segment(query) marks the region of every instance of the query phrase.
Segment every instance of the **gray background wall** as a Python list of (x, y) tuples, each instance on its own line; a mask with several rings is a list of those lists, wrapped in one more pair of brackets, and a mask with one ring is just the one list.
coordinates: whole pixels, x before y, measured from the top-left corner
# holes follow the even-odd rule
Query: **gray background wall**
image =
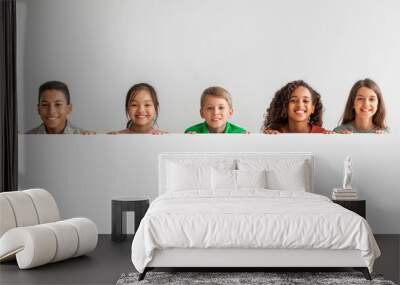
[(343, 136), (299, 135), (268, 136), (255, 134), (247, 136), (196, 136), (174, 135), (156, 136), (23, 136), (19, 136), (19, 175), (21, 188), (40, 186), (48, 189), (56, 196), (63, 217), (86, 216), (95, 220), (101, 233), (110, 232), (110, 197), (121, 195), (155, 197), (157, 192), (157, 155), (164, 151), (309, 151), (316, 154), (316, 193), (330, 195), (331, 188), (341, 186), (343, 159), (348, 154), (352, 155), (355, 165), (355, 185), (367, 201), (367, 218), (375, 233), (400, 233), (400, 195), (398, 189), (399, 136), (398, 129), (400, 96), (396, 96), (400, 62), (398, 28), (400, 24), (400, 2), (393, 0), (326, 1), (310, 0), (295, 1), (161, 0), (68, 0), (17, 0), (18, 28), (18, 79), (19, 127), (21, 133), (41, 123), (36, 113), (37, 87), (46, 80), (59, 79), (67, 82), (71, 89), (74, 108), (72, 121), (81, 127), (103, 132), (122, 128), (126, 121), (123, 108), (125, 93), (132, 84), (141, 81), (149, 82), (157, 88), (161, 103), (160, 128), (179, 133), (186, 127), (200, 120), (198, 113), (200, 93), (205, 87), (216, 84), (224, 86), (232, 93), (236, 112), (232, 120), (254, 132), (259, 130), (265, 110), (276, 90), (289, 81), (300, 78), (305, 79), (321, 93), (325, 107), (325, 126), (332, 129), (340, 118), (350, 86), (358, 79), (370, 76), (381, 85), (388, 109), (388, 123), (395, 134), (386, 136), (364, 135)]
[(348, 93), (353, 83), (361, 78), (370, 77), (377, 81), (382, 88), (388, 108), (388, 122), (394, 132), (398, 132), (400, 98), (397, 94), (400, 69), (400, 39), (398, 35), (400, 2), (395, 0), (352, 0), (348, 1), (318, 0), (250, 0), (167, 0), (18, 0), (19, 64), (19, 129), (23, 132), (39, 124), (40, 120), (36, 113), (37, 89), (42, 82), (53, 79), (63, 80), (70, 86), (74, 108), (72, 120), (77, 125), (100, 132), (120, 129), (125, 125), (124, 98), (129, 87), (135, 83), (143, 81), (153, 84), (159, 92), (161, 107), (159, 127), (172, 132), (181, 132), (187, 127), (199, 121), (199, 98), (202, 91), (210, 85), (224, 85), (232, 94), (236, 113), (232, 120), (254, 132), (259, 132), (265, 111), (276, 91), (289, 81), (301, 78), (307, 81), (321, 93), (325, 109), (325, 126), (331, 129), (336, 126), (343, 111)]
[(49, 190), (55, 196), (63, 217), (85, 216), (94, 220), (102, 233), (109, 233), (111, 228), (111, 199), (115, 196), (146, 196), (153, 200), (158, 194), (158, 154), (162, 152), (216, 152), (221, 151), (244, 152), (293, 152), (300, 151), (313, 152), (315, 156), (315, 193), (330, 196), (333, 187), (340, 187), (343, 177), (343, 162), (346, 155), (351, 154), (354, 165), (353, 187), (357, 188), (362, 198), (367, 200), (367, 219), (375, 233), (386, 234), (400, 233), (400, 198), (397, 148), (400, 142), (400, 137), (393, 135), (382, 136), (360, 135), (342, 136), (326, 135), (300, 135), (268, 136), (260, 134), (246, 135), (194, 135), (173, 134), (160, 136), (142, 135), (130, 135), (112, 136), (108, 135), (86, 136), (48, 136), (32, 135), (20, 136), (19, 179), (21, 188), (34, 187), (42, 187)]

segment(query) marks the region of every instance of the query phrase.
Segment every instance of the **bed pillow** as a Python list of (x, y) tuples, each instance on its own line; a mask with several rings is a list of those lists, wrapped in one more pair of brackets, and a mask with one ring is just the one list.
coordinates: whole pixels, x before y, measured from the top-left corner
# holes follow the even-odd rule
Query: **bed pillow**
[(212, 167), (218, 169), (236, 169), (236, 159), (222, 158), (212, 158), (208, 157), (206, 158), (198, 157), (195, 157), (191, 158), (178, 158), (170, 160), (167, 163), (179, 164), (185, 166), (206, 167)]
[(243, 188), (267, 188), (267, 173), (265, 169), (261, 170), (249, 170), (251, 171), (243, 170), (229, 170), (217, 169), (213, 168), (212, 171), (212, 186), (214, 190), (237, 190)]
[(211, 167), (207, 166), (203, 166), (183, 165), (178, 163), (174, 163), (170, 162), (168, 166), (167, 191), (173, 191), (196, 190), (210, 190), (212, 189), (211, 185), (212, 181), (211, 172)]
[(281, 190), (300, 191), (307, 192), (307, 187), (306, 176), (305, 176), (303, 168), (296, 168), (292, 169), (288, 169), (280, 170), (274, 169), (267, 171), (268, 189), (277, 190)]
[(260, 170), (236, 170), (237, 180), (237, 187), (238, 189), (243, 188), (267, 188), (267, 171), (264, 169)]
[(212, 187), (214, 190), (225, 189), (236, 190), (237, 186), (236, 175), (236, 170), (228, 169), (220, 169), (212, 168)]
[(239, 170), (261, 170), (266, 169), (267, 183), (267, 189), (283, 190), (306, 191), (311, 191), (310, 171), (309, 162), (308, 160), (291, 159), (238, 159), (237, 164)]

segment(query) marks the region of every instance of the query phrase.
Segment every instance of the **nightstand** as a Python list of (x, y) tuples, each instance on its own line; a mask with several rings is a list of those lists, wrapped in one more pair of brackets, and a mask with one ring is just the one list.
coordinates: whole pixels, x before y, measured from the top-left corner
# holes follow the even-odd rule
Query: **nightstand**
[(126, 211), (133, 211), (135, 215), (134, 221), (135, 227), (135, 234), (140, 223), (146, 212), (149, 206), (149, 198), (139, 198), (123, 197), (118, 198), (112, 198), (112, 241), (122, 241), (126, 239)]
[(366, 218), (366, 200), (332, 200), (333, 202), (342, 206), (343, 207), (356, 213), (364, 218)]

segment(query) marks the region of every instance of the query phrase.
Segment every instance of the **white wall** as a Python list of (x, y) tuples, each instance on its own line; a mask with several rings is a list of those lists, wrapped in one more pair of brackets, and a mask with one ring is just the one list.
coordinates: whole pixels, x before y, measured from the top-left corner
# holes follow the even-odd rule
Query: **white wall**
[(287, 135), (278, 136), (256, 135), (175, 135), (159, 136), (145, 135), (131, 135), (111, 136), (107, 135), (87, 136), (43, 136), (37, 135), (19, 136), (19, 183), (21, 188), (42, 187), (49, 190), (55, 197), (63, 217), (85, 216), (94, 220), (101, 233), (109, 233), (111, 228), (111, 198), (117, 196), (128, 196), (135, 197), (146, 196), (152, 199), (156, 197), (158, 192), (158, 154), (162, 152), (215, 152), (219, 151), (238, 152), (313, 152), (315, 156), (315, 193), (330, 196), (332, 188), (341, 186), (343, 176), (343, 162), (346, 155), (351, 154), (354, 165), (354, 173), (353, 186), (358, 189), (361, 197), (367, 200), (367, 219), (375, 233), (386, 234), (400, 234), (400, 197), (397, 147), (400, 143), (400, 137), (395, 135), (376, 136), (372, 135)]
[(399, 116), (398, 76), (400, 69), (400, 38), (397, 33), (400, 22), (400, 2), (396, 0), (351, 0), (347, 1), (293, 0), (274, 1), (256, 0), (114, 0), (17, 0), (18, 7), (19, 119), (19, 130), (23, 132), (39, 124), (40, 120), (36, 113), (37, 93), (38, 86), (45, 81), (55, 79), (63, 80), (70, 86), (74, 108), (72, 120), (77, 125), (100, 132), (120, 129), (125, 125), (124, 98), (129, 87), (135, 83), (143, 81), (153, 84), (159, 92), (161, 107), (159, 127), (172, 132), (181, 132), (187, 127), (199, 121), (199, 98), (202, 90), (211, 85), (222, 85), (232, 92), (236, 113), (231, 120), (254, 132), (259, 132), (265, 111), (275, 91), (288, 82), (300, 78), (307, 81), (321, 93), (325, 109), (325, 126), (331, 129), (335, 127), (343, 111), (348, 92), (355, 81), (369, 76), (381, 85), (388, 110), (388, 122), (393, 132), (399, 132)]
[(186, 136), (182, 135), (148, 136), (19, 136), (19, 177), (21, 188), (40, 186), (48, 189), (55, 195), (64, 218), (79, 215), (93, 218), (102, 233), (110, 232), (110, 201), (112, 196), (120, 195), (156, 197), (157, 189), (157, 155), (164, 151), (308, 151), (316, 153), (317, 162), (316, 185), (318, 193), (329, 195), (332, 187), (341, 185), (343, 159), (348, 154), (353, 156), (356, 169), (355, 184), (366, 199), (368, 220), (376, 233), (400, 233), (400, 193), (398, 185), (399, 138), (400, 100), (397, 87), (400, 70), (400, 39), (398, 35), (400, 2), (396, 0), (359, 0), (339, 1), (301, 0), (297, 1), (193, 0), (17, 0), (18, 27), (18, 82), (19, 128), (21, 133), (39, 124), (36, 108), (38, 86), (44, 81), (58, 79), (67, 82), (71, 90), (74, 109), (72, 121), (81, 127), (102, 132), (122, 128), (126, 121), (123, 108), (125, 93), (133, 83), (144, 81), (152, 84), (158, 89), (161, 105), (159, 127), (172, 132), (181, 132), (188, 126), (200, 120), (198, 113), (200, 94), (204, 88), (216, 84), (224, 86), (232, 92), (236, 113), (232, 121), (254, 132), (259, 130), (265, 110), (275, 91), (289, 81), (300, 78), (306, 80), (321, 93), (325, 107), (325, 126), (333, 129), (341, 115), (349, 89), (356, 80), (366, 77), (375, 79), (382, 88), (388, 111), (388, 123), (395, 134), (386, 136), (363, 135), (313, 136), (302, 135), (268, 136), (259, 135), (241, 136)]

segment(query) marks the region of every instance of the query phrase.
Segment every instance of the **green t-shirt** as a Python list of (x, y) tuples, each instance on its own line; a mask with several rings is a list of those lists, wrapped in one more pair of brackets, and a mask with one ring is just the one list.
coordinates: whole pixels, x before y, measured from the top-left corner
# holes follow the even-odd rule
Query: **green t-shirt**
[[(345, 131), (343, 130), (350, 131), (353, 133), (374, 133), (378, 130), (381, 130), (378, 128), (374, 128), (370, 130), (367, 131), (361, 130), (358, 129), (353, 126), (352, 122), (348, 122), (350, 123), (342, 124), (341, 125), (336, 127), (333, 131), (336, 132)], [(390, 129), (388, 127), (383, 129), (382, 129), (384, 133), (390, 133)]]
[[(186, 129), (184, 133), (193, 132), (204, 134), (210, 133), (209, 132), (206, 121), (201, 123), (197, 124)], [(246, 133), (246, 130), (230, 123), (228, 122), (227, 121), (225, 129), (223, 133)]]

